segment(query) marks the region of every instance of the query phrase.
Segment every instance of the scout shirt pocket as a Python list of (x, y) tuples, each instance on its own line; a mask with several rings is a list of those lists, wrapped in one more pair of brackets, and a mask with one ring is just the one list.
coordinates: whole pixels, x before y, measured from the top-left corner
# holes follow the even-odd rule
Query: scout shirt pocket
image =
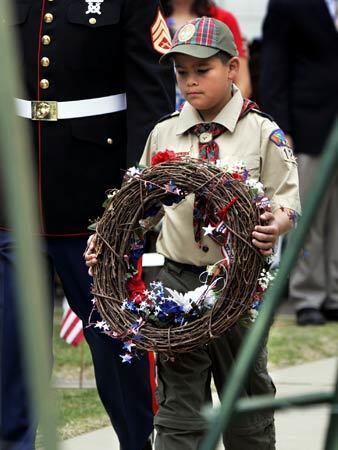
[(64, 36), (69, 36), (65, 50), (65, 64), (69, 67), (76, 70), (81, 70), (84, 68), (103, 69), (108, 65), (112, 64), (111, 60), (113, 55), (117, 55), (122, 47), (119, 24), (121, 12), (121, 0), (106, 0), (96, 6), (99, 8), (96, 13), (95, 6), (90, 10), (90, 4), (82, 0), (72, 0), (67, 10)]

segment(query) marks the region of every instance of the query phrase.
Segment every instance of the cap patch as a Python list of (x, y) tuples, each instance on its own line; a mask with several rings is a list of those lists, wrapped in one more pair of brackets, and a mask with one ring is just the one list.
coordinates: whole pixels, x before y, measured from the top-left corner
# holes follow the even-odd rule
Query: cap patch
[(181, 42), (185, 42), (191, 39), (193, 36), (196, 30), (195, 25), (191, 23), (188, 24), (182, 27), (178, 34), (178, 41)]
[(171, 48), (171, 39), (170, 32), (163, 16), (159, 8), (157, 15), (151, 27), (151, 37), (153, 46), (156, 51), (163, 55)]

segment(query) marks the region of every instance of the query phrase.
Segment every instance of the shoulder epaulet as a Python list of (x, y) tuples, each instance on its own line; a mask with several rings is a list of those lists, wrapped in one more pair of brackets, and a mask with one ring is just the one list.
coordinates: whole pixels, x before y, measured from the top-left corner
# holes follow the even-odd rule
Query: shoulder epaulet
[(250, 111), (270, 120), (270, 121), (274, 122), (274, 121), (273, 117), (266, 113), (262, 111), (255, 108), (251, 108), (253, 109), (250, 109)]
[(170, 114), (168, 114), (159, 119), (157, 123), (160, 123), (164, 121), (177, 116), (180, 115), (180, 111), (176, 111)]

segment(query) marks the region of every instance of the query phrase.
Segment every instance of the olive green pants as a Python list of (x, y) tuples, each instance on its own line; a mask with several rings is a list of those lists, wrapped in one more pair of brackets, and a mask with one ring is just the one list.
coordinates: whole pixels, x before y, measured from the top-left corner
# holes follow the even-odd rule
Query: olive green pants
[[(155, 425), (157, 432), (155, 450), (198, 450), (206, 429), (206, 421), (201, 415), (201, 410), (205, 404), (211, 401), (210, 381), (212, 375), (219, 396), (221, 396), (222, 390), (242, 342), (245, 331), (241, 326), (234, 326), (226, 335), (213, 341), (208, 345), (191, 352), (179, 355), (173, 361), (160, 354), (157, 361), (158, 373), (158, 396), (159, 410), (155, 418)], [(222, 437), (226, 450), (275, 450), (275, 439), (274, 420), (272, 412), (259, 412), (236, 416)], [(265, 345), (261, 350), (242, 392), (243, 397), (266, 394), (273, 396), (275, 392), (275, 388), (271, 379), (267, 372), (267, 353)], [(199, 274), (191, 271), (176, 263), (167, 262), (157, 278), (166, 286), (181, 292), (192, 290), (200, 285)]]

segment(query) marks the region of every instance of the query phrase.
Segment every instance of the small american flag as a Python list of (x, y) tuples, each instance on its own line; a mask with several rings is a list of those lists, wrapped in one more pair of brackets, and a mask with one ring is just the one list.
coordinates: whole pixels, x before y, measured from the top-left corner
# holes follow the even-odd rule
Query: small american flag
[(84, 340), (83, 327), (81, 319), (74, 313), (70, 307), (65, 297), (63, 300), (63, 315), (61, 321), (60, 337), (66, 341), (69, 344), (73, 346), (77, 346)]

